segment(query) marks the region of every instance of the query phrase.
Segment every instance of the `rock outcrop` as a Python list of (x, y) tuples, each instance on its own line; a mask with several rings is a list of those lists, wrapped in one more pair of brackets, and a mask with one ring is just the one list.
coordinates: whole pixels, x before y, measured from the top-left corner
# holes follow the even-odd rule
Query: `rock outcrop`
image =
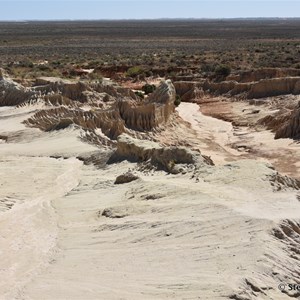
[(282, 123), (282, 125), (276, 130), (275, 139), (283, 138), (287, 138), (300, 139), (300, 105), (290, 114), (289, 118), (286, 118), (286, 121)]
[(285, 138), (300, 139), (300, 101), (297, 106), (293, 109), (285, 108), (279, 110), (275, 113), (267, 116), (259, 120), (258, 124), (265, 126), (271, 131), (275, 132), (275, 139)]
[(259, 82), (252, 84), (248, 94), (247, 97), (251, 99), (254, 98), (261, 98), (280, 95), (291, 94), (300, 94), (300, 77), (287, 77), (283, 78), (277, 78), (261, 80)]
[(10, 106), (17, 105), (30, 99), (34, 97), (35, 93), (19, 84), (5, 77), (3, 70), (0, 70), (0, 106)]
[(194, 170), (204, 165), (212, 165), (213, 163), (209, 158), (202, 156), (200, 152), (190, 150), (189, 148), (183, 147), (163, 147), (154, 142), (145, 140), (139, 140), (131, 137), (126, 134), (123, 134), (118, 137), (117, 144), (117, 148), (115, 152), (111, 157), (109, 161), (110, 163), (123, 160), (127, 160), (133, 162), (149, 162), (153, 166), (171, 173), (176, 174), (182, 172), (186, 172), (189, 167)]
[(279, 110), (278, 112), (272, 115), (268, 115), (258, 121), (258, 125), (262, 125), (266, 127), (270, 130), (274, 132), (277, 132), (284, 124), (288, 123), (289, 120), (291, 116), (291, 111), (289, 110)]
[(203, 90), (207, 92), (219, 95), (221, 94), (238, 95), (236, 94), (247, 93), (251, 88), (251, 84), (247, 84), (239, 83), (235, 81), (212, 82), (208, 80), (203, 84)]
[(178, 81), (173, 83), (176, 90), (177, 95), (179, 95), (181, 99), (181, 101), (186, 102), (200, 102), (204, 95), (204, 92), (202, 88), (202, 82), (186, 81)]
[(131, 182), (137, 180), (139, 177), (130, 172), (127, 172), (123, 174), (118, 176), (117, 177), (114, 183), (115, 184), (122, 184)]
[(149, 98), (141, 103), (133, 100), (118, 101), (118, 107), (120, 114), (121, 118), (125, 121), (125, 123), (128, 128), (140, 131), (147, 131), (152, 129), (168, 121), (171, 114), (175, 111), (175, 107), (174, 103), (176, 95), (175, 89), (171, 81), (167, 80), (160, 85), (149, 97)]
[(274, 190), (277, 191), (288, 189), (290, 188), (296, 190), (300, 190), (300, 181), (294, 178), (288, 177), (290, 176), (282, 175), (276, 171), (271, 175), (267, 176), (268, 179), (273, 187)]

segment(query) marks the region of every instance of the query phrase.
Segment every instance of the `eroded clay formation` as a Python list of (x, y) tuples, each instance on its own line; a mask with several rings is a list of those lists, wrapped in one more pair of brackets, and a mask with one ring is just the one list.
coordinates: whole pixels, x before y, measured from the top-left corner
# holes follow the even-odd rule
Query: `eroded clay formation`
[(176, 82), (174, 83), (177, 93), (181, 96), (183, 100), (188, 102), (198, 98), (194, 96), (203, 93), (205, 93), (216, 95), (222, 95), (235, 96), (239, 95), (245, 98), (249, 99), (269, 97), (273, 96), (291, 94), (297, 95), (300, 94), (300, 71), (297, 69), (289, 69), (267, 68), (253, 71), (248, 71), (235, 75), (231, 75), (221, 82), (216, 82), (208, 80), (197, 82)]
[[(300, 139), (300, 111), (299, 107), (293, 99), (288, 95), (300, 95), (300, 70), (296, 69), (282, 68), (263, 68), (257, 70), (241, 72), (241, 73), (228, 76), (224, 81), (203, 80), (201, 81), (179, 81), (174, 83), (177, 94), (181, 96), (181, 100), (185, 102), (195, 102), (201, 104), (208, 102), (217, 102), (221, 100), (219, 96), (223, 96), (223, 99), (243, 101), (249, 101), (249, 104), (269, 106), (270, 114), (259, 120), (257, 124), (262, 125), (275, 132), (275, 139), (284, 138)], [(272, 97), (278, 97), (274, 101)]]
[(184, 173), (188, 171), (189, 167), (196, 170), (205, 165), (214, 165), (211, 159), (203, 155), (198, 151), (193, 151), (185, 147), (164, 147), (155, 142), (144, 140), (135, 139), (125, 134), (123, 134), (118, 137), (117, 148), (110, 159), (110, 162), (125, 160), (136, 162), (148, 162), (153, 166), (171, 173), (175, 174), (183, 172)]
[(27, 88), (6, 78), (1, 73), (0, 84), (0, 106), (25, 105), (29, 103), (40, 101), (45, 104), (44, 108), (25, 121), (26, 125), (46, 131), (56, 130), (65, 128), (72, 124), (77, 125), (85, 129), (92, 130), (100, 128), (105, 135), (111, 139), (116, 139), (118, 135), (131, 129), (137, 131), (146, 131), (151, 130), (166, 122), (175, 109), (174, 103), (176, 95), (175, 89), (173, 85), (169, 80), (162, 82), (155, 92), (146, 99), (142, 100), (135, 95), (131, 90), (117, 86), (111, 83), (96, 83), (76, 82), (54, 78), (41, 78), (37, 79), (33, 87)]
[(279, 111), (273, 115), (268, 116), (259, 121), (269, 129), (275, 132), (275, 139), (283, 138), (287, 138), (300, 139), (300, 102), (297, 107), (293, 110), (284, 109)]

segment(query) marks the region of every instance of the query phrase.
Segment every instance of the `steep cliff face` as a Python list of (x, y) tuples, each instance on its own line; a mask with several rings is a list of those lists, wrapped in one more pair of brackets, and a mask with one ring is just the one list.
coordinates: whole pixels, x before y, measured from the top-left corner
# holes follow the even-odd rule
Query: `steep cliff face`
[(175, 111), (175, 107), (174, 103), (176, 96), (175, 88), (170, 80), (162, 82), (158, 88), (149, 97), (149, 98), (142, 102), (138, 102), (131, 100), (119, 101), (118, 106), (121, 118), (125, 121), (126, 126), (131, 129), (137, 130), (139, 131), (150, 130), (168, 121), (169, 117)]
[(127, 127), (135, 130), (142, 131), (146, 130), (147, 131), (159, 125), (158, 118), (157, 119), (158, 114), (156, 112), (156, 108), (155, 104), (147, 104), (140, 106), (136, 106), (135, 102), (129, 100), (125, 101), (118, 101), (118, 108), (120, 113), (120, 117), (124, 120)]
[(178, 81), (173, 83), (176, 90), (176, 93), (181, 97), (181, 101), (186, 102), (200, 102), (204, 95), (204, 92), (202, 86), (203, 82), (183, 81)]
[(283, 122), (281, 126), (276, 130), (275, 139), (283, 138), (287, 138), (300, 139), (300, 103), (297, 108), (294, 109), (288, 118), (286, 118), (285, 122)]
[(283, 109), (272, 115), (268, 115), (258, 121), (258, 124), (267, 127), (267, 129), (271, 130), (271, 131), (276, 133), (283, 125), (288, 123), (291, 116), (291, 110), (287, 109)]
[(4, 72), (0, 70), (0, 106), (10, 106), (17, 105), (23, 102), (27, 101), (33, 97), (34, 97), (35, 93), (19, 84), (13, 81), (6, 77), (5, 78)]
[(280, 78), (268, 79), (262, 80), (258, 82), (251, 85), (251, 88), (248, 94), (248, 98), (260, 98), (280, 95), (291, 94), (299, 94), (300, 92), (300, 77), (287, 77), (285, 78)]
[(238, 95), (236, 94), (246, 93), (250, 90), (251, 86), (251, 84), (241, 84), (235, 81), (230, 81), (216, 82), (212, 82), (207, 80), (203, 85), (203, 89), (208, 92), (211, 93), (220, 95), (221, 94)]

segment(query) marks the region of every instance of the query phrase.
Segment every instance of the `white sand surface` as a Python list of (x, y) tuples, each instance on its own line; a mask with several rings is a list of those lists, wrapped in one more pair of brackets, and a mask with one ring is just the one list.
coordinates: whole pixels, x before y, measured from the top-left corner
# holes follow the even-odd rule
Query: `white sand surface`
[[(221, 164), (225, 163), (227, 159), (231, 160), (235, 158), (235, 156), (239, 156), (242, 154), (230, 146), (234, 139), (234, 131), (233, 127), (231, 123), (208, 116), (203, 115), (200, 111), (199, 105), (194, 103), (184, 103), (178, 107), (177, 110), (179, 114), (183, 119), (191, 124), (192, 128), (197, 132), (199, 137), (203, 140), (203, 144), (201, 148), (205, 154), (211, 156), (215, 164)], [(212, 147), (212, 142), (219, 147)], [(205, 141), (210, 141), (206, 144)]]
[[(101, 168), (91, 165), (85, 165), (74, 156), (97, 150), (92, 146), (84, 143), (75, 135), (79, 133), (71, 128), (49, 133), (40, 132), (9, 121), (7, 129), (0, 117), (1, 131), (14, 135), (13, 126), (20, 137), (0, 145), (0, 273), (0, 299), (69, 300), (130, 299), (292, 299), (285, 293), (281, 293), (277, 287), (280, 282), (297, 282), (299, 278), (299, 253), (290, 249), (299, 246), (299, 233), (300, 205), (296, 191), (284, 187), (276, 192), (269, 179), (275, 172), (270, 167), (257, 161), (245, 160), (221, 165), (228, 159), (239, 154), (227, 147), (227, 140), (232, 138), (231, 127), (219, 122), (216, 126), (211, 119), (202, 119), (193, 106), (183, 106), (181, 114), (195, 126), (208, 124), (222, 149), (215, 157), (220, 166), (204, 168), (198, 180), (188, 175), (171, 175), (162, 171), (136, 172), (141, 179), (122, 185), (114, 185), (115, 178), (129, 169), (135, 169), (136, 165), (126, 161)], [(281, 231), (287, 219), (294, 224), (292, 231)], [(110, 218), (102, 214), (105, 209), (110, 211)], [(284, 233), (281, 239), (275, 234), (276, 230)], [(57, 154), (68, 158), (49, 158)]]

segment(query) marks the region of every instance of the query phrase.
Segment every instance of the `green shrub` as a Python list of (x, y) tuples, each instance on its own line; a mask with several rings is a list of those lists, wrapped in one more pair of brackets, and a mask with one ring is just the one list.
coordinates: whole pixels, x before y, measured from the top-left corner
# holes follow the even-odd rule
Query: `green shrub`
[(29, 68), (33, 68), (34, 65), (33, 62), (29, 61), (31, 60), (27, 60), (25, 61), (21, 61), (19, 64), (20, 67)]
[(199, 72), (202, 73), (206, 74), (214, 72), (216, 67), (215, 63), (210, 63), (204, 62), (201, 66)]
[(144, 94), (140, 91), (135, 91), (135, 94), (142, 99), (144, 99)]
[(220, 76), (226, 77), (226, 76), (230, 75), (231, 71), (231, 70), (230, 66), (224, 65), (220, 65), (216, 67), (215, 70), (215, 75)]
[(181, 101), (181, 97), (178, 95), (176, 95), (176, 100), (175, 98), (174, 104), (176, 107), (180, 105)]
[(93, 72), (88, 74), (88, 78), (95, 81), (102, 82), (103, 80), (103, 76), (97, 72)]
[(42, 65), (37, 65), (36, 68), (41, 71), (50, 71), (53, 69), (51, 68), (47, 65), (40, 64)]
[(153, 92), (156, 88), (157, 87), (153, 84), (145, 84), (142, 88), (142, 89), (145, 93), (147, 95)]
[(141, 67), (137, 66), (135, 66), (130, 68), (129, 68), (125, 74), (128, 77), (135, 77), (144, 73), (144, 71)]
[(293, 66), (295, 67), (293, 68), (300, 69), (300, 63), (299, 63)]

